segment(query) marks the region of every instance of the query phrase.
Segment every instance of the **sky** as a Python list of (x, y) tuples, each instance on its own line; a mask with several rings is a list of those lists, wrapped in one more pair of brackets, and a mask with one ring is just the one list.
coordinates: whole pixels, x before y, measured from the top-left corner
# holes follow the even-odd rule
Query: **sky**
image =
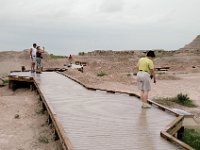
[(87, 52), (95, 50), (143, 50), (156, 49), (175, 50), (183, 47), (190, 42), (200, 34), (200, 0), (0, 0), (0, 51), (8, 51), (13, 50), (18, 52), (31, 47), (34, 42), (43, 47), (44, 46), (46, 51), (51, 54), (62, 55), (77, 54), (80, 52)]

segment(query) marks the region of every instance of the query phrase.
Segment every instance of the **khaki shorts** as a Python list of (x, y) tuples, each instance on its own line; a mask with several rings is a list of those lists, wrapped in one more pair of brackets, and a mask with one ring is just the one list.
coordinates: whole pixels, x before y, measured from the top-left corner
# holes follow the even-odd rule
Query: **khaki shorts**
[(142, 91), (150, 91), (151, 89), (150, 80), (151, 82), (150, 75), (150, 74), (146, 72), (140, 71), (137, 73), (137, 79), (138, 89)]
[(32, 56), (32, 63), (36, 63), (36, 56)]
[(37, 67), (41, 68), (42, 66), (41, 58), (40, 57), (36, 57), (36, 59)]

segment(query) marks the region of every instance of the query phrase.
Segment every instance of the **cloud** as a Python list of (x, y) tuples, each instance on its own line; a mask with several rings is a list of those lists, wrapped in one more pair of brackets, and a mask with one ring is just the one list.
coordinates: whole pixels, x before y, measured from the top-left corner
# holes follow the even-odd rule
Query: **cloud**
[(114, 11), (114, 13), (118, 12), (123, 11), (123, 8), (124, 4), (125, 4), (123, 0), (104, 0), (100, 6), (99, 11), (102, 12), (109, 13), (113, 13)]
[(178, 38), (185, 40), (182, 45), (185, 45), (186, 37), (190, 38), (199, 34), (200, 19), (199, 15), (200, 11), (198, 7), (200, 4), (200, 0), (153, 0), (149, 1), (145, 0), (67, 0), (22, 0), (18, 1), (8, 0), (0, 0), (0, 4), (1, 8), (0, 13), (0, 35), (1, 45), (0, 50), (14, 48), (18, 49), (29, 46), (34, 41), (40, 43), (50, 49), (94, 49), (98, 48), (119, 49), (138, 49), (146, 47), (154, 47), (167, 48), (172, 47), (181, 48), (181, 41), (176, 39)]

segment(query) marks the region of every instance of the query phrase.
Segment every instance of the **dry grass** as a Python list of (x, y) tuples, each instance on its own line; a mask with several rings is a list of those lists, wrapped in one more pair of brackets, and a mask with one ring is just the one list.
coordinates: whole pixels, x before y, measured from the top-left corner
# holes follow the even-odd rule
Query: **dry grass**
[(157, 79), (160, 80), (180, 80), (180, 77), (178, 77), (175, 75), (171, 75), (164, 72), (161, 72), (157, 73)]

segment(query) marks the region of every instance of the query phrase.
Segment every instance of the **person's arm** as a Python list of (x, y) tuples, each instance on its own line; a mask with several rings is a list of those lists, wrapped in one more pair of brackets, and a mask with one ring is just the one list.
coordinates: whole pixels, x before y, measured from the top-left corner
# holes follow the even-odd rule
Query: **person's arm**
[(156, 78), (155, 73), (154, 64), (152, 60), (149, 62), (150, 74), (151, 79), (153, 79), (153, 82), (156, 83)]
[(154, 81), (152, 82), (156, 83), (156, 78), (154, 69), (150, 69), (150, 75), (152, 80), (152, 77)]
[(44, 53), (44, 49), (40, 49), (40, 52), (43, 53)]
[(139, 65), (140, 59), (139, 59), (136, 65), (135, 65), (133, 69), (137, 71), (138, 73), (139, 69)]
[(44, 49), (40, 48), (38, 50), (39, 53), (44, 53)]
[(133, 75), (136, 75), (139, 70), (139, 68), (138, 64), (136, 65), (134, 65), (132, 69), (133, 69)]

